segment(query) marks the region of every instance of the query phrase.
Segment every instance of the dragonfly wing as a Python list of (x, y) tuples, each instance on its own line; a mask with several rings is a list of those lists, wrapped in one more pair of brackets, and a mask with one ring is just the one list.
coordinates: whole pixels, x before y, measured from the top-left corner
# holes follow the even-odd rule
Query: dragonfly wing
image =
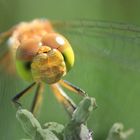
[(9, 48), (7, 44), (6, 43), (8, 42), (6, 42), (12, 34), (15, 29), (15, 27), (13, 27), (8, 30), (8, 31), (0, 33), (0, 62), (1, 66), (0, 68), (4, 68), (7, 72), (11, 74), (15, 73), (15, 68), (13, 64), (13, 60), (10, 50), (9, 52)]
[(139, 56), (140, 49), (139, 44), (140, 46), (140, 27), (136, 25), (130, 25), (132, 24), (114, 22), (91, 20), (80, 20), (78, 21), (66, 21), (62, 22), (58, 21), (54, 21), (53, 24), (59, 32), (61, 32), (72, 40), (71, 42), (74, 44), (72, 41), (75, 39), (72, 38), (76, 38), (75, 40), (81, 42), (79, 43), (80, 49), (80, 54), (84, 54), (82, 55), (88, 57), (90, 56), (93, 57), (94, 54), (100, 56), (100, 57), (109, 59), (122, 66), (130, 70), (135, 71), (139, 71), (140, 73), (140, 54)]
[(6, 41), (12, 34), (16, 27), (17, 26), (14, 26), (8, 30), (4, 32), (1, 32), (0, 35), (0, 44)]
[(113, 22), (92, 20), (82, 20), (78, 21), (78, 20), (76, 21), (52, 21), (52, 25), (58, 30), (65, 32), (70, 33), (77, 35), (84, 34), (85, 36), (92, 37), (95, 35), (96, 36), (115, 36), (120, 37), (124, 36), (124, 32), (126, 36), (127, 37), (129, 38), (134, 37), (134, 33), (135, 34), (137, 38), (140, 33), (140, 27), (136, 25), (124, 23), (117, 22)]

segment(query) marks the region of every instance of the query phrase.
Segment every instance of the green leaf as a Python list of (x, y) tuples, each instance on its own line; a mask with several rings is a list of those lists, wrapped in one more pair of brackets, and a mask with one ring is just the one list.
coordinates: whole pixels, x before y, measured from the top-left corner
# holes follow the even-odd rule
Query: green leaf
[(114, 123), (112, 127), (109, 132), (107, 140), (125, 140), (129, 138), (129, 136), (133, 134), (134, 130), (133, 129), (129, 129), (125, 131), (123, 131), (124, 127), (122, 123)]

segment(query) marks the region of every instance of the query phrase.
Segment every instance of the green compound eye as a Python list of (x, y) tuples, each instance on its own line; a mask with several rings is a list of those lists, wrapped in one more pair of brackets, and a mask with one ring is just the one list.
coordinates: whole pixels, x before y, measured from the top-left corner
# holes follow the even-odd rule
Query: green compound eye
[(21, 78), (22, 78), (27, 81), (32, 81), (33, 77), (32, 79), (31, 68), (31, 64), (32, 60), (36, 54), (38, 50), (40, 41), (31, 39), (28, 40), (24, 42), (22, 42), (22, 44), (17, 48), (16, 55), (16, 65), (17, 71)]
[(22, 78), (27, 81), (32, 81), (33, 80), (31, 72), (31, 62), (30, 61), (26, 61), (16, 60), (16, 65), (17, 71), (21, 78)]
[(67, 68), (67, 72), (73, 67), (74, 61), (74, 53), (72, 48), (70, 44), (67, 39), (63, 36), (57, 33), (51, 33), (43, 37), (42, 42), (42, 43), (44, 46), (48, 46), (54, 49), (55, 49), (59, 50), (62, 54), (64, 58), (65, 63)]

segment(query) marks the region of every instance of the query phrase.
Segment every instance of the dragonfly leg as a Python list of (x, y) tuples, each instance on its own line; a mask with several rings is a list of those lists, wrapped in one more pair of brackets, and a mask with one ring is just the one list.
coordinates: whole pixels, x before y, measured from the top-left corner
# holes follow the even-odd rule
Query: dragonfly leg
[(80, 88), (65, 80), (60, 80), (59, 82), (61, 85), (69, 90), (82, 96), (87, 96), (87, 93), (83, 90)]
[(32, 86), (33, 87), (37, 84), (35, 82), (31, 84), (26, 88), (22, 91), (12, 98), (12, 101), (15, 105), (17, 107), (21, 106), (21, 102), (20, 104), (18, 101), (22, 96), (23, 98), (23, 94), (24, 96), (31, 88), (32, 90)]
[(53, 92), (57, 99), (64, 107), (70, 116), (71, 116), (73, 112), (76, 108), (76, 107), (75, 103), (71, 100), (71, 98), (67, 96), (67, 95), (60, 86), (59, 84), (54, 84), (52, 85), (51, 86), (51, 87), (53, 91)]
[(31, 112), (35, 115), (39, 109), (41, 105), (42, 101), (42, 96), (44, 89), (44, 84), (42, 83), (38, 83), (35, 94), (31, 107)]

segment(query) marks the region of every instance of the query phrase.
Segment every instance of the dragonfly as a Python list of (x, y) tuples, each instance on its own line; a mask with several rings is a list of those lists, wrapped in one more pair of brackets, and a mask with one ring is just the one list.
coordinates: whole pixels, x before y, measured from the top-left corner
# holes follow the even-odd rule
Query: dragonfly
[(83, 96), (87, 96), (85, 91), (67, 81), (62, 79), (69, 71), (73, 67), (74, 61), (74, 53), (72, 48), (69, 42), (65, 37), (58, 33), (54, 30), (51, 24), (48, 20), (35, 19), (35, 20), (28, 22), (22, 22), (5, 32), (1, 33), (0, 38), (1, 43), (8, 38), (9, 44), (9, 50), (13, 57), (15, 62), (17, 73), (21, 76), (23, 80), (29, 81), (31, 84), (12, 98), (12, 102), (17, 106), (21, 106), (19, 99), (29, 92), (32, 88), (36, 86), (35, 96), (32, 103), (31, 108), (31, 112), (35, 114), (37, 111), (41, 103), (42, 94), (44, 90), (45, 84), (50, 85), (55, 95), (59, 102), (63, 104), (66, 110), (71, 113), (75, 110), (76, 106), (72, 100), (67, 95), (63, 90), (62, 86), (66, 88), (71, 91)]
[[(72, 114), (73, 110), (77, 107), (70, 97), (69, 98), (62, 88), (64, 87), (71, 91), (83, 96), (87, 96), (86, 92), (80, 88), (67, 81), (62, 79), (69, 71), (73, 67), (74, 61), (74, 53), (72, 48), (68, 40), (63, 36), (55, 31), (55, 27), (59, 31), (61, 31), (79, 36), (79, 35), (84, 34), (84, 37), (90, 38), (91, 42), (96, 41), (101, 38), (117, 41), (124, 40), (129, 43), (133, 40), (134, 44), (138, 45), (140, 36), (140, 30), (139, 26), (121, 23), (91, 20), (65, 21), (51, 21), (43, 19), (36, 19), (29, 22), (23, 22), (16, 25), (7, 31), (0, 34), (0, 44), (8, 39), (9, 45), (9, 52), (13, 55), (17, 71), (24, 81), (25, 80), (32, 82), (30, 85), (13, 97), (12, 101), (17, 105), (22, 105), (17, 101), (31, 89), (36, 86), (35, 96), (32, 103), (31, 110), (34, 114), (38, 109), (41, 103), (41, 97), (44, 90), (45, 84), (50, 85), (52, 89), (54, 94), (59, 102), (63, 104), (66, 110)], [(94, 47), (88, 48), (90, 49), (94, 48), (94, 51), (106, 56), (128, 68), (138, 70), (140, 71), (139, 62), (132, 63), (136, 60), (131, 59), (133, 57), (129, 56), (129, 57), (131, 61), (126, 60), (125, 58), (129, 58), (125, 55), (122, 55), (123, 58), (117, 59), (120, 57), (115, 55), (117, 49), (113, 49), (116, 51), (108, 52), (106, 44), (104, 49), (95, 44)], [(86, 45), (88, 46), (89, 41)], [(115, 46), (116, 43), (113, 42)]]

